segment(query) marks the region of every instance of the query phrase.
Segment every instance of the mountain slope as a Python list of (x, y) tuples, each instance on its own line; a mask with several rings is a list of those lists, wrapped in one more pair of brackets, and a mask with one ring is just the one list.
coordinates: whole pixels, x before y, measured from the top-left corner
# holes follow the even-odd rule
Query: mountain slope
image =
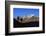
[[(20, 17), (20, 19), (18, 21), (16, 17), (15, 19), (19, 22), (21, 23), (25, 23), (32, 22), (39, 21), (39, 17), (37, 16), (34, 16), (30, 17), (24, 17), (26, 18)], [(21, 18), (22, 20), (23, 21), (20, 20)]]

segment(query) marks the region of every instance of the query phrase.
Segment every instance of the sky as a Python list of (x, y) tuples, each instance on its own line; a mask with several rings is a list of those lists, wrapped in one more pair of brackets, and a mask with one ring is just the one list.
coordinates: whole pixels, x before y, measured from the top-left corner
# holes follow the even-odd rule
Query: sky
[(30, 15), (39, 16), (39, 9), (35, 9), (29, 8), (31, 9), (27, 8), (13, 8), (13, 14), (14, 18), (16, 16), (23, 16)]

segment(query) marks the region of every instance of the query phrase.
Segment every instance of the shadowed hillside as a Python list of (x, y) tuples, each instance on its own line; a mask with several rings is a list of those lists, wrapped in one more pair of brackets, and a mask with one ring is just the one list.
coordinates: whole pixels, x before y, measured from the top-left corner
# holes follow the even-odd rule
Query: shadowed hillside
[(24, 23), (20, 22), (14, 18), (13, 21), (14, 21), (13, 25), (14, 23), (14, 27), (38, 27), (39, 25), (39, 21), (30, 21), (32, 22), (26, 21), (29, 23)]

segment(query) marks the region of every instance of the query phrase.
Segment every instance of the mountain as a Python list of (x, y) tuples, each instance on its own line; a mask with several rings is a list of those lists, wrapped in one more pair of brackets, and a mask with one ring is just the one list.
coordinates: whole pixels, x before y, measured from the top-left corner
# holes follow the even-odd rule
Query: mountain
[[(16, 18), (15, 18), (18, 22), (22, 23), (26, 23), (31, 22), (39, 21), (39, 17), (37, 16), (31, 15), (33, 16), (25, 16), (19, 17), (19, 21), (16, 16)], [(22, 22), (21, 20), (22, 18)]]

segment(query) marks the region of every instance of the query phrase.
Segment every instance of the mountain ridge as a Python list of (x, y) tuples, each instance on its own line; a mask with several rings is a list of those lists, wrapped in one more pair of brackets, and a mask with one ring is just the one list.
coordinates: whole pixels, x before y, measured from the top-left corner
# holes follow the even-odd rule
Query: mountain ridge
[[(39, 17), (38, 16), (34, 16), (30, 17), (26, 16), (25, 18), (21, 17), (20, 16), (18, 21), (17, 18), (15, 18), (18, 22), (25, 23), (31, 22), (34, 21), (32, 22), (39, 21)], [(22, 20), (23, 21), (20, 20), (21, 18)]]

